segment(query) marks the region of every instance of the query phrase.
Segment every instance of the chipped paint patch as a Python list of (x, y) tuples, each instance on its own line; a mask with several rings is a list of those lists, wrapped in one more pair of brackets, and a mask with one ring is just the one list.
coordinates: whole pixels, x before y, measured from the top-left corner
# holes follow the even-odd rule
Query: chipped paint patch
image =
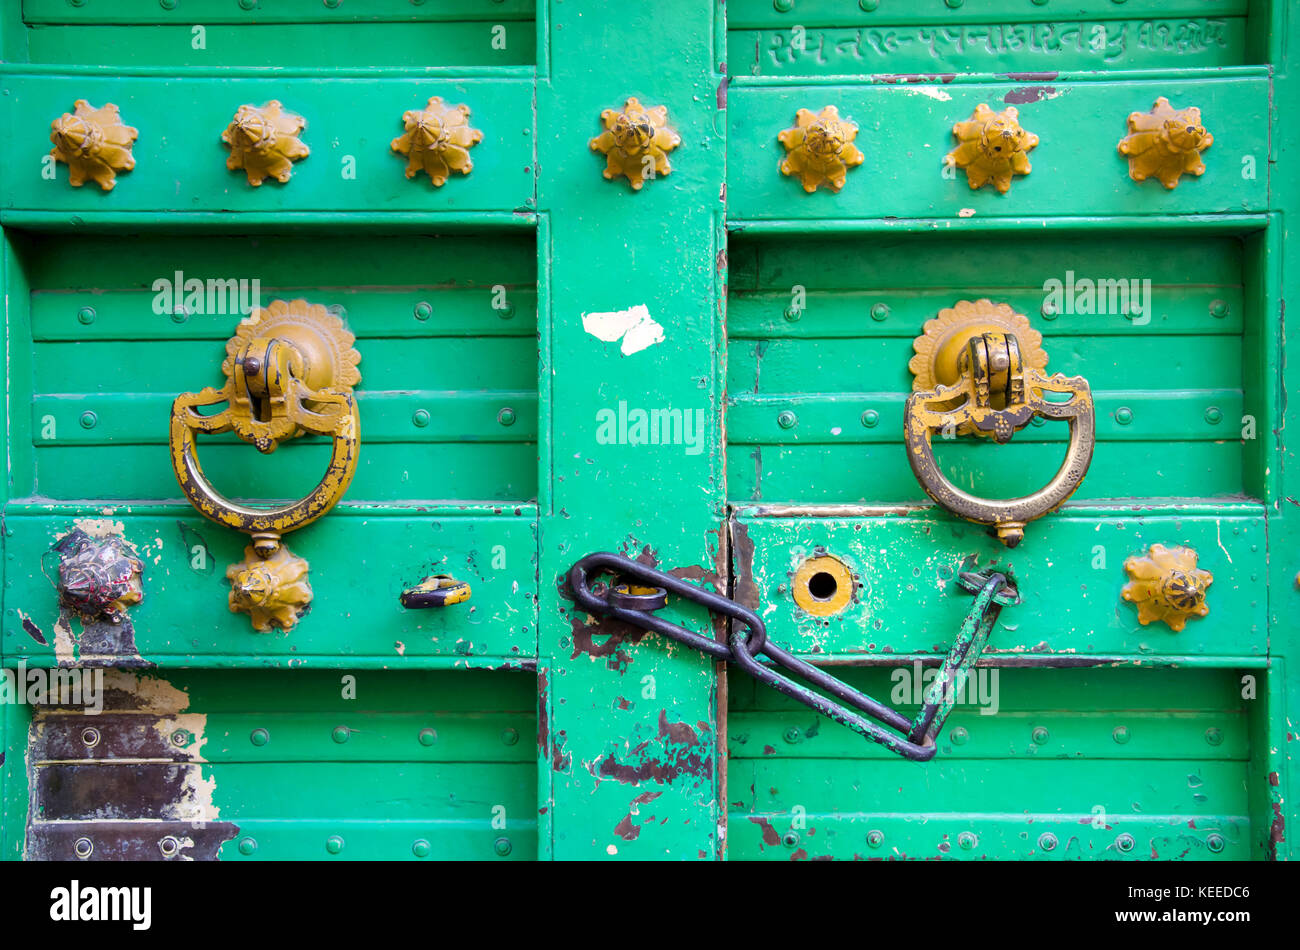
[(922, 95), (940, 101), (951, 101), (952, 95), (945, 90), (941, 88), (930, 86), (908, 86), (904, 88), (908, 94), (915, 95)]
[(123, 522), (106, 518), (98, 519), (92, 519), (82, 518), (73, 520), (73, 527), (67, 531), (56, 534), (56, 540), (60, 540), (73, 530), (80, 529), (92, 538), (103, 540), (115, 535), (124, 537), (125, 531)]
[(631, 355), (665, 340), (664, 327), (652, 318), (646, 305), (640, 304), (624, 310), (582, 313), (583, 330), (604, 342), (621, 341), (620, 349), (623, 355)]
[(958, 211), (958, 216), (962, 218), (968, 218), (974, 216), (976, 213), (976, 209), (972, 208), (963, 208)]
[(1026, 104), (1044, 100), (1050, 100), (1065, 94), (1066, 90), (1048, 86), (1026, 86), (1014, 89), (1008, 92), (1004, 98), (1004, 103), (1011, 105)]
[(238, 835), (238, 826), (220, 820), (214, 775), (204, 773), (207, 715), (183, 711), (189, 706), (189, 695), (166, 680), (122, 670), (104, 670), (104, 710), (90, 718), (78, 709), (47, 705), (35, 711), (28, 736), (30, 805), (24, 853), (28, 859), (151, 860), (209, 860), (217, 858), (222, 844)]

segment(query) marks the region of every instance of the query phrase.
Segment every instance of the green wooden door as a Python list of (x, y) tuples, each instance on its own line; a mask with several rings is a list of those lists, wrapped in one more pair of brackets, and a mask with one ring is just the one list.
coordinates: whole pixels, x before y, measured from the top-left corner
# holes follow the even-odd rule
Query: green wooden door
[[(1296, 541), (1286, 461), (1285, 220), (1299, 200), (1287, 175), (1290, 18), (1282, 0), (1080, 0), (1067, 6), (1028, 0), (671, 0), (646, 6), (519, 0), (4, 0), (0, 174), (6, 379), (3, 569), (0, 850), (7, 859), (343, 859), (1288, 858), (1289, 744)], [(323, 517), (284, 538), (309, 565), (313, 599), (288, 630), (257, 631), (227, 600), (248, 536), (198, 514), (172, 474), (168, 419), (176, 395), (216, 386), (242, 311), (221, 293), (251, 286), (254, 308), (303, 298), (355, 335), (360, 449), (347, 495)], [(1012, 308), (1041, 336), (1050, 372), (1088, 381), (1096, 443), (1085, 477), (1067, 505), (1028, 524), (1014, 549), (931, 501), (913, 473), (903, 432), (915, 339), (947, 308), (983, 299)], [(680, 642), (575, 606), (565, 576), (579, 558), (608, 550), (753, 609), (777, 645), (911, 718), (973, 601), (957, 581), (972, 566), (1012, 571), (1022, 602), (1005, 608), (928, 762), (910, 761)], [(935, 436), (937, 464), (956, 487), (982, 498), (1016, 498), (1051, 481), (1068, 447), (1065, 425), (1036, 419), (1005, 442)], [(265, 455), (227, 433), (200, 439), (206, 475), (231, 498), (262, 507), (308, 496), (331, 458), (330, 438), (306, 434)], [(1158, 98), (1198, 110), (1214, 142), (1174, 188), (1134, 180), (1116, 144)], [(1185, 628), (1144, 622), (1121, 592), (1152, 545), (1191, 549), (1214, 580)], [(955, 128), (983, 105), (1015, 113), (1038, 143), (1004, 194), (946, 163)], [(57, 589), (70, 535), (137, 557), (144, 597), (109, 618), (72, 610)], [(73, 188), (68, 161), (51, 157), (50, 128), (81, 99), (136, 130), (132, 166)], [(289, 178), (253, 186), (221, 138), (240, 106), (275, 102), (306, 121)], [(857, 129), (841, 188), (802, 188), (779, 133), (829, 105)], [(467, 108), (471, 161), (438, 184), (394, 148), (432, 97)], [(469, 584), (464, 603), (408, 610), (398, 595), (435, 573)], [(604, 155), (637, 99), (659, 152)], [(673, 596), (657, 615), (725, 641), (725, 622)], [(41, 702), (30, 687), (53, 683), (90, 692)]]

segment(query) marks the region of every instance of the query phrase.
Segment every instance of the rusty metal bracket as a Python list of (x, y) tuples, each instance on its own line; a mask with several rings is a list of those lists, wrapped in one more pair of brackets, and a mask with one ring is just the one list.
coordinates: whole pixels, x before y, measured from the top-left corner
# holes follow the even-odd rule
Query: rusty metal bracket
[[(661, 634), (718, 659), (735, 663), (761, 683), (801, 703), (911, 761), (928, 761), (937, 753), (936, 738), (945, 723), (971, 669), (978, 660), (1003, 606), (1020, 603), (1019, 593), (1009, 572), (962, 572), (958, 584), (976, 598), (938, 675), (927, 689), (921, 710), (912, 720), (770, 642), (763, 623), (756, 613), (728, 598), (611, 552), (597, 552), (580, 559), (568, 570), (566, 596), (584, 611)], [(686, 629), (653, 613), (664, 605), (669, 592), (738, 623), (725, 643)], [(604, 595), (597, 594), (589, 582), (603, 572), (623, 578), (620, 583), (609, 585)], [(831, 695), (832, 699), (798, 683), (780, 670), (794, 675)], [(626, 606), (628, 592), (634, 592), (641, 602), (634, 606)]]

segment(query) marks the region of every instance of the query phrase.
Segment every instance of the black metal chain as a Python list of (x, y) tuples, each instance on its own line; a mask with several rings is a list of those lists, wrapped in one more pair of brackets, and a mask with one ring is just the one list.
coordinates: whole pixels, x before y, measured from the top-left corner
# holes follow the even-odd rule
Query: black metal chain
[[(913, 720), (770, 642), (763, 622), (754, 612), (731, 599), (611, 552), (597, 552), (580, 559), (569, 570), (565, 594), (580, 608), (594, 615), (612, 618), (640, 629), (653, 631), (720, 660), (733, 662), (760, 682), (804, 704), (912, 761), (929, 761), (937, 750), (935, 739), (947, 719), (969, 673), (982, 652), (1002, 607), (1021, 602), (1010, 572), (961, 572), (958, 584), (976, 598), (938, 675), (928, 688), (920, 712)], [(738, 623), (742, 629), (732, 626), (728, 644), (686, 629), (654, 614), (666, 605), (669, 592)], [(592, 590), (591, 580), (602, 573), (614, 574), (620, 581), (610, 584), (602, 597)], [(788, 671), (835, 698), (839, 703), (784, 676), (777, 669)], [(758, 661), (764, 655), (772, 664)]]

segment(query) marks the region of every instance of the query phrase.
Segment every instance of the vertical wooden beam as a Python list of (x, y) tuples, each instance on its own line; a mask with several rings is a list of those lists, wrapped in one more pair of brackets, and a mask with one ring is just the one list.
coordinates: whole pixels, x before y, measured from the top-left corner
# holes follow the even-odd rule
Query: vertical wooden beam
[[(557, 582), (576, 559), (594, 550), (617, 550), (725, 589), (723, 525), (724, 483), (720, 446), (722, 389), (720, 297), (725, 268), (722, 240), (726, 101), (718, 42), (721, 7), (712, 0), (664, 0), (612, 4), (588, 0), (555, 0), (548, 8), (547, 73), (537, 83), (539, 210), (548, 220), (549, 337), (541, 371), (549, 380), (550, 507), (541, 516), (540, 664), (545, 678), (541, 764), (550, 774), (551, 801), (543, 804), (543, 853), (558, 858), (714, 858), (719, 846), (717, 682), (712, 661), (652, 635), (624, 638), (612, 627), (578, 612), (558, 593)], [(626, 179), (604, 180), (605, 158), (588, 145), (602, 131), (601, 110), (622, 108), (630, 96), (648, 107), (665, 106), (682, 143), (668, 156), (673, 169), (633, 191)], [(584, 316), (637, 309), (662, 326), (662, 340), (637, 351), (584, 330)], [(637, 412), (669, 411), (685, 423), (657, 443), (636, 425)], [(688, 622), (696, 629), (708, 629), (708, 619), (695, 612)]]

